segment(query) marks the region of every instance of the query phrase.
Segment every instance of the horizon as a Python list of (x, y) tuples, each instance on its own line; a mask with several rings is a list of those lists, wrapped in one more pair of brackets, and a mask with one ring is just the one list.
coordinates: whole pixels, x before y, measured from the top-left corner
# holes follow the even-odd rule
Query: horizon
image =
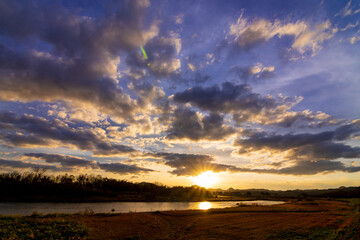
[(146, 0), (126, 1), (34, 1), (28, 2), (5, 0), (0, 5), (0, 174), (14, 171), (27, 172), (37, 168), (45, 169), (47, 174), (91, 174), (134, 182), (160, 183), (170, 187), (199, 185), (208, 189), (237, 189), (316, 190), (360, 186), (360, 110), (360, 68), (360, 1), (295, 1), (281, 2), (273, 0), (241, 1), (150, 1)]

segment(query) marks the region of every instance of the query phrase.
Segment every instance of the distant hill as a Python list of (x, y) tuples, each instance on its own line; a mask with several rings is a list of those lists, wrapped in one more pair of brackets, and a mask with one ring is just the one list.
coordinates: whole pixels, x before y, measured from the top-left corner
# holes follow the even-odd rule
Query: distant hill
[(324, 198), (360, 198), (360, 187), (345, 187), (341, 187), (332, 189), (321, 189), (299, 190), (300, 189), (292, 190), (286, 190), (282, 191), (278, 190), (256, 189), (233, 189), (231, 188), (227, 190), (215, 189), (207, 189), (213, 192), (212, 193), (216, 195), (238, 197), (266, 198), (307, 198), (311, 197)]

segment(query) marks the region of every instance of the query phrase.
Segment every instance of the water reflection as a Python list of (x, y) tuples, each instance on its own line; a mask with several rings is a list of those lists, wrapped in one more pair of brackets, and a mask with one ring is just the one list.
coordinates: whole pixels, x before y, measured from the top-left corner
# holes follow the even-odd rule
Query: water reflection
[(202, 210), (206, 210), (211, 208), (211, 203), (209, 202), (200, 202), (199, 205), (199, 209)]
[(35, 211), (42, 214), (57, 213), (77, 213), (85, 211), (90, 208), (95, 213), (116, 213), (139, 212), (164, 211), (175, 210), (200, 209), (204, 209), (204, 210), (212, 208), (214, 209), (218, 208), (235, 207), (238, 202), (241, 205), (250, 205), (254, 204), (261, 205), (272, 205), (285, 203), (278, 201), (241, 201), (237, 202), (233, 201), (198, 202), (110, 202), (88, 203), (10, 203), (0, 202), (0, 215), (13, 215), (17, 214), (22, 215), (30, 215)]

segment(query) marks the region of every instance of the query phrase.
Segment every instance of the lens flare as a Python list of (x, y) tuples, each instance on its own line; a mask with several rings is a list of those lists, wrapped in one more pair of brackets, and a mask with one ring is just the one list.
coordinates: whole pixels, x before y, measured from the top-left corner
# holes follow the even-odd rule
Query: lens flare
[(146, 53), (146, 52), (142, 46), (140, 47), (145, 59), (147, 60), (148, 58), (147, 54)]

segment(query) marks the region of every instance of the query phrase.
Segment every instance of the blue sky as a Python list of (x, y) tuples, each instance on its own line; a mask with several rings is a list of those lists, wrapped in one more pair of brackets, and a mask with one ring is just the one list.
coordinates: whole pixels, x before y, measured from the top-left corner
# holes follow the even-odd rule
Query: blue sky
[[(192, 185), (194, 177), (211, 170), (218, 180), (213, 187), (289, 189), (302, 188), (322, 188), (359, 185), (360, 158), (360, 98), (358, 92), (360, 88), (360, 24), (360, 1), (138, 1), (0, 1), (0, 167), (1, 172), (26, 171), (40, 167), (52, 174), (96, 174), (135, 181), (160, 182), (169, 185)], [(142, 54), (141, 46), (145, 49), (148, 59)]]

